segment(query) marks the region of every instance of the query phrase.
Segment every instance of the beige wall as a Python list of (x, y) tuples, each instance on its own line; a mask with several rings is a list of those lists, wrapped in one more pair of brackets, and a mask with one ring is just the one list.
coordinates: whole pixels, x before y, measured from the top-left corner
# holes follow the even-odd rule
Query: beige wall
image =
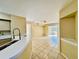
[(47, 36), (48, 34), (48, 25), (46, 25), (48, 24), (44, 25), (32, 24), (32, 37), (36, 37)]
[[(19, 28), (21, 32), (21, 36), (22, 35), (26, 34), (26, 19), (23, 17), (15, 16), (11, 16), (11, 32), (12, 32), (14, 28)], [(18, 33), (17, 31), (16, 34)]]
[(43, 27), (40, 25), (36, 24), (32, 24), (32, 37), (39, 37), (43, 36)]

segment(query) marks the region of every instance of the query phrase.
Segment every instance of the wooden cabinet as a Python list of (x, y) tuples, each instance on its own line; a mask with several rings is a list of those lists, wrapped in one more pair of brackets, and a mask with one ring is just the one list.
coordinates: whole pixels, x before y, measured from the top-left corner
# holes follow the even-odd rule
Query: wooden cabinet
[(68, 58), (69, 59), (78, 59), (78, 52), (77, 54), (78, 50), (78, 44), (77, 46), (78, 38), (78, 20), (77, 7), (77, 0), (73, 0), (71, 3), (66, 5), (66, 7), (62, 7), (64, 8), (60, 11), (60, 34), (61, 42), (60, 40), (61, 45), (60, 49), (61, 47), (61, 52), (67, 56)]

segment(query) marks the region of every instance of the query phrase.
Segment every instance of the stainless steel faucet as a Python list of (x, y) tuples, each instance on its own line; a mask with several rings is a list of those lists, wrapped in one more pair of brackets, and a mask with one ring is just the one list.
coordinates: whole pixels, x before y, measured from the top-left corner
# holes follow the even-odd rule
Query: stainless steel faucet
[(13, 39), (15, 39), (15, 36), (14, 31), (17, 30), (19, 31), (19, 40), (21, 40), (21, 36), (20, 29), (18, 28), (14, 28), (13, 31)]

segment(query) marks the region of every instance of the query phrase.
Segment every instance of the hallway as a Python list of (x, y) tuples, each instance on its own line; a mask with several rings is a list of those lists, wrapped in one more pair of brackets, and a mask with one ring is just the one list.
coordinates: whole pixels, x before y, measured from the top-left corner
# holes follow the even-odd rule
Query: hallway
[(41, 38), (37, 39), (39, 38), (34, 38), (32, 41), (32, 54), (31, 59), (66, 59), (64, 57), (57, 52), (55, 48), (51, 47), (51, 45), (48, 37), (42, 37), (44, 38)]

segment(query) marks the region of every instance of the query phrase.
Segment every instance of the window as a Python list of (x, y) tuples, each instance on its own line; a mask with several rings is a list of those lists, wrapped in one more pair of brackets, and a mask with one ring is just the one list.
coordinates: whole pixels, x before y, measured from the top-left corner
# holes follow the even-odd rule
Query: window
[(58, 24), (54, 24), (56, 25), (49, 25), (48, 28), (48, 35), (57, 35), (58, 29)]
[(11, 27), (9, 26), (11, 25), (9, 20), (6, 20), (0, 19), (0, 31), (3, 31), (10, 30)]

